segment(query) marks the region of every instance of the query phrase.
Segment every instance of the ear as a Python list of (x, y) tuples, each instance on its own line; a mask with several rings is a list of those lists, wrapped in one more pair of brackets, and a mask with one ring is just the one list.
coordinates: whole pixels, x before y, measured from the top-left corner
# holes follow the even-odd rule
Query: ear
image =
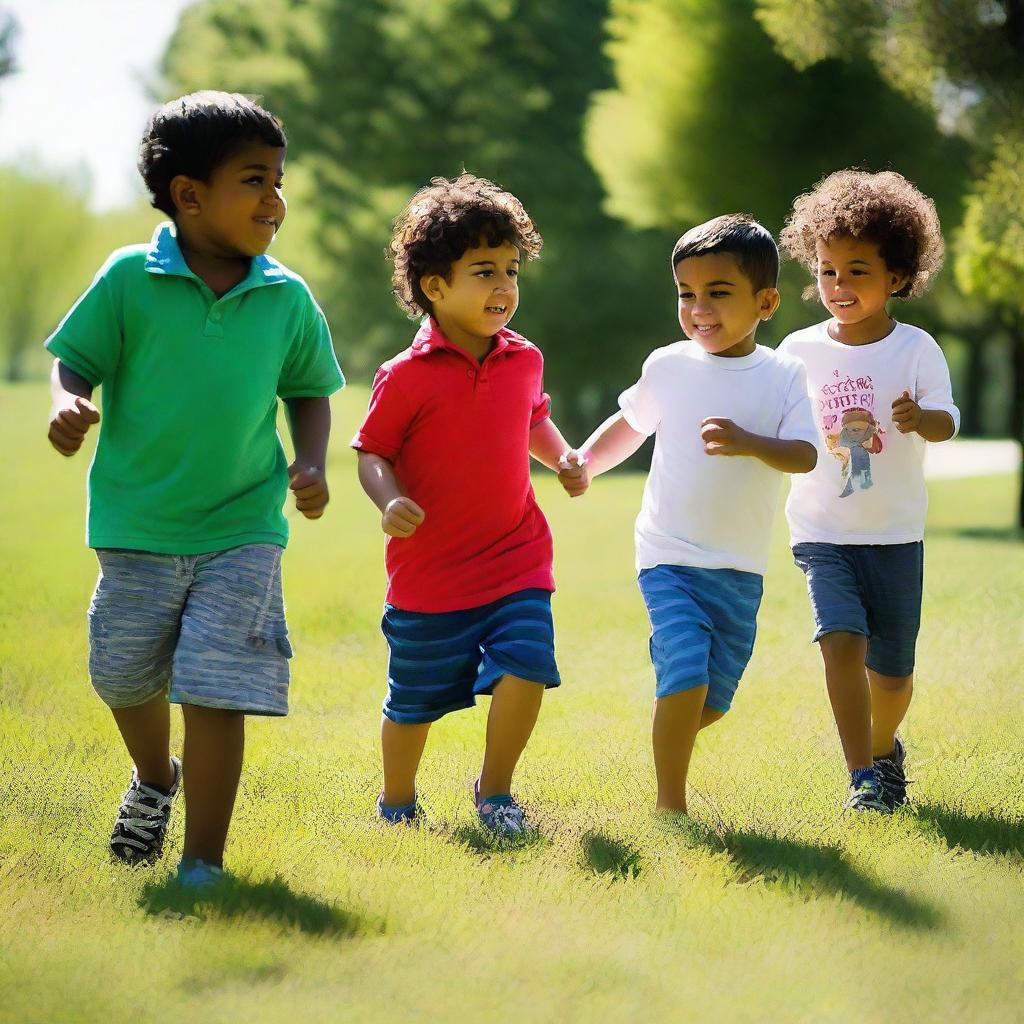
[(894, 296), (897, 292), (901, 291), (909, 279), (909, 275), (903, 274), (890, 273), (891, 283), (889, 291), (890, 296)]
[(423, 275), (420, 279), (420, 287), (424, 294), (432, 303), (436, 302), (442, 298), (444, 294), (443, 287), (446, 283), (444, 277), (438, 274)]
[(757, 298), (759, 306), (759, 318), (764, 321), (770, 320), (780, 306), (781, 298), (779, 291), (775, 288), (766, 288), (760, 290), (757, 294)]
[(177, 175), (171, 180), (169, 188), (172, 201), (179, 212), (186, 215), (194, 216), (201, 213), (199, 189), (200, 183), (193, 179), (184, 175)]

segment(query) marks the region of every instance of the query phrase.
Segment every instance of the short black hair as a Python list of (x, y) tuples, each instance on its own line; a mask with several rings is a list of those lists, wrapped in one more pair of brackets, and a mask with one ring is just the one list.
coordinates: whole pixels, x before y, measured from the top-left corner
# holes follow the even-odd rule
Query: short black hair
[(543, 241), (528, 213), (517, 198), (487, 179), (464, 173), (452, 181), (438, 176), (415, 194), (395, 221), (387, 256), (393, 263), (393, 292), (400, 306), (411, 316), (432, 314), (432, 304), (420, 287), (420, 278), (437, 273), (448, 280), (452, 265), (470, 249), (479, 246), (498, 247), (506, 241), (518, 247), (526, 259), (539, 256)]
[(682, 235), (674, 246), (671, 263), (673, 271), (683, 259), (721, 253), (733, 255), (742, 273), (749, 281), (754, 292), (777, 287), (780, 262), (778, 248), (770, 232), (747, 214), (730, 214), (720, 216), (692, 228)]
[(275, 116), (242, 94), (205, 90), (180, 97), (165, 104), (154, 113), (148, 123), (140, 145), (138, 168), (151, 196), (151, 205), (174, 218), (176, 212), (170, 192), (170, 182), (180, 174), (207, 182), (212, 173), (243, 146), (249, 143), (260, 142), (272, 147), (286, 148), (287, 141), (282, 124)]

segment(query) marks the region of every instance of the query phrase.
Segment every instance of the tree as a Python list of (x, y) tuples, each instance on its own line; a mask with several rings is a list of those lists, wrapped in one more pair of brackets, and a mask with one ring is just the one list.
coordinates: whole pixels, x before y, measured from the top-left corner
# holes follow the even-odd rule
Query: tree
[[(949, 217), (958, 209), (966, 145), (936, 130), (930, 110), (912, 103), (884, 82), (868, 59), (822, 59), (802, 73), (781, 56), (756, 18), (753, 0), (709, 5), (699, 0), (613, 0), (608, 28), (616, 87), (595, 97), (586, 130), (588, 150), (609, 195), (609, 209), (638, 226), (691, 224), (723, 212), (748, 211), (777, 233), (793, 198), (830, 170), (865, 162), (877, 168), (891, 163), (920, 182)], [(777, 338), (817, 314), (786, 301), (762, 337)], [(806, 281), (802, 270), (786, 266), (783, 280), (798, 292)]]
[(14, 43), (18, 28), (17, 23), (12, 13), (0, 9), (0, 79), (15, 71), (14, 50)]
[(11, 382), (24, 377), (26, 353), (43, 339), (82, 287), (82, 258), (86, 251), (92, 220), (84, 193), (59, 177), (0, 166), (0, 193), (18, 200), (0, 205), (0, 236), (5, 240), (0, 249), (0, 337), (4, 344), (4, 377)]
[(409, 329), (390, 296), (389, 269), (383, 258), (391, 221), (413, 190), (437, 174), (452, 176), (465, 168), (498, 181), (521, 197), (546, 239), (541, 261), (524, 269), (522, 310), (513, 326), (539, 341), (544, 350), (557, 417), (575, 435), (589, 427), (637, 371), (644, 352), (673, 337), (673, 300), (667, 270), (668, 234), (630, 229), (601, 211), (603, 190), (582, 149), (581, 125), (592, 91), (611, 83), (601, 48), (606, 0), (553, 4), (543, 0), (425, 0), (414, 5), (396, 0), (274, 0), (257, 8), (231, 0), (210, 0), (186, 11), (165, 58), (164, 72), (175, 91), (214, 86), (264, 94), (269, 106), (284, 117), (294, 156), (314, 177), (320, 214), (317, 247), (329, 270), (325, 303), (349, 366), (366, 370), (408, 342)]
[[(969, 141), (975, 152), (975, 176), (967, 191), (964, 220), (953, 240), (956, 280), (964, 290), (993, 304), (1001, 313), (1011, 342), (1013, 383), (1009, 430), (1024, 443), (1024, 266), (1021, 243), (1024, 238), (1024, 0), (768, 0), (758, 0), (758, 16), (782, 52), (795, 66), (809, 68), (824, 59), (866, 56), (897, 89), (928, 104), (939, 126)], [(1024, 528), (1024, 473), (1022, 469), (1018, 522)]]

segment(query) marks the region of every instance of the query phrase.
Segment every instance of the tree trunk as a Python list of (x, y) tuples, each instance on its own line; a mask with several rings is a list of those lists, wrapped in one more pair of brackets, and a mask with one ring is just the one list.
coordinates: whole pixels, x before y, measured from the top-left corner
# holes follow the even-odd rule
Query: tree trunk
[(968, 437), (973, 437), (982, 435), (981, 413), (985, 375), (985, 347), (981, 338), (967, 338), (967, 362), (962, 400), (960, 404), (961, 414), (961, 435)]
[[(1011, 368), (1012, 390), (1008, 424), (1010, 436), (1022, 444), (1024, 451), (1024, 322), (1018, 319), (1010, 323), (1009, 330), (1011, 349)], [(1022, 459), (1018, 499), (1017, 524), (1019, 528), (1024, 529), (1024, 459)]]

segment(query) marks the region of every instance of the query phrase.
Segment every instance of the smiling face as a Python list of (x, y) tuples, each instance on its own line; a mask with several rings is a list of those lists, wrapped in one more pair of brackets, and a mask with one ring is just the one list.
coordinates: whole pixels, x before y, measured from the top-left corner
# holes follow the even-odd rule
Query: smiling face
[(755, 291), (733, 255), (727, 252), (683, 258), (673, 269), (678, 291), (678, 319), (684, 333), (707, 353), (724, 356), (741, 356), (753, 353), (755, 346), (754, 337), (757, 325), (773, 315), (779, 304), (779, 293), (774, 287)]
[(816, 242), (817, 260), (817, 285), (821, 300), (835, 319), (837, 339), (860, 343), (884, 337), (892, 325), (886, 309), (887, 300), (905, 284), (906, 277), (890, 270), (881, 256), (878, 244), (869, 240), (839, 235)]
[(213, 171), (208, 181), (178, 177), (172, 183), (171, 190), (177, 207), (179, 228), (187, 234), (192, 245), (211, 255), (229, 258), (254, 257), (266, 251), (285, 218), (287, 205), (282, 194), (282, 181), (286, 150), (261, 143), (247, 143)]
[(419, 284), (432, 305), (433, 316), (449, 340), (475, 354), (482, 344), (489, 344), (494, 335), (510, 321), (518, 306), (518, 281), (520, 250), (510, 242), (504, 242), (497, 247), (479, 246), (468, 249), (461, 258), (452, 264), (447, 277), (439, 274), (425, 275)]

